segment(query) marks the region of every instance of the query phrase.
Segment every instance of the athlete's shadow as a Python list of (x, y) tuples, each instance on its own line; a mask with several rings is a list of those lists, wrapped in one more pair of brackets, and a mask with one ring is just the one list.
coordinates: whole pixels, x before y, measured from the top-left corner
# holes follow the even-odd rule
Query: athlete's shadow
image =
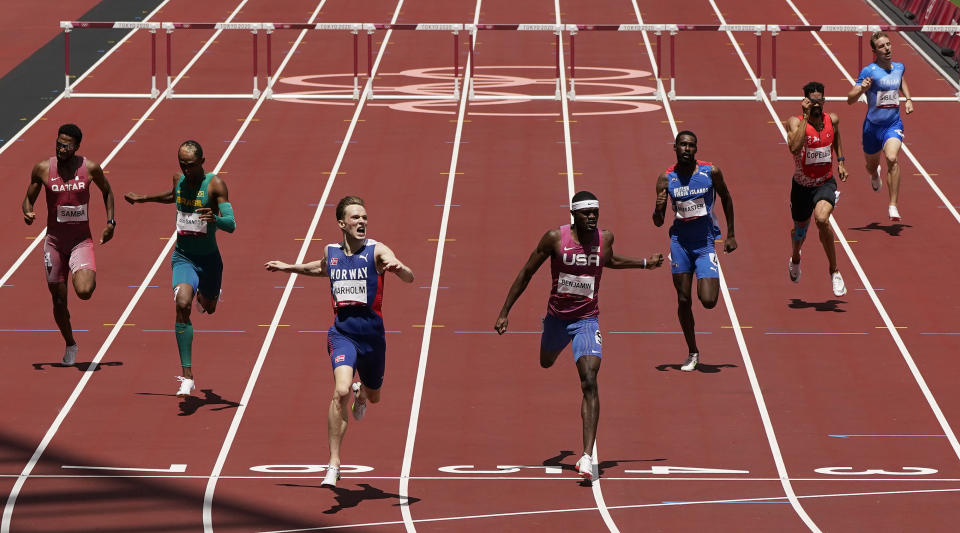
[[(223, 399), (220, 395), (216, 393), (211, 389), (202, 389), (203, 398), (192, 396), (185, 396), (179, 404), (180, 412), (177, 416), (188, 416), (192, 415), (203, 406), (221, 405), (210, 410), (217, 411), (228, 409), (236, 408), (241, 405), (237, 402)], [(138, 395), (175, 397), (175, 394), (164, 394), (143, 392), (139, 392)]]
[(835, 312), (842, 313), (847, 311), (839, 307), (839, 304), (848, 303), (845, 301), (832, 299), (822, 302), (808, 302), (804, 300), (796, 298), (793, 298), (787, 306), (793, 309), (803, 309), (812, 308), (819, 312)]
[(873, 222), (865, 226), (848, 228), (855, 231), (867, 231), (878, 230), (883, 231), (894, 237), (900, 236), (903, 229), (908, 228), (912, 228), (912, 226), (910, 225), (898, 223), (894, 223), (887, 225), (883, 225), (877, 222)]
[(74, 368), (81, 372), (94, 371), (98, 371), (105, 366), (121, 366), (124, 364), (119, 361), (113, 361), (109, 362), (94, 363), (90, 362), (77, 362), (73, 365), (66, 365), (60, 362), (40, 363), (33, 363), (32, 365), (35, 370), (45, 370), (45, 367), (62, 368)]
[[(541, 464), (545, 467), (556, 467), (576, 473), (576, 469), (575, 460), (573, 464), (566, 464), (561, 461), (569, 457), (576, 457), (573, 451), (569, 450), (561, 450), (559, 454), (544, 460)], [(654, 462), (667, 460), (664, 458), (658, 458), (656, 459), (613, 459), (600, 461), (597, 466), (598, 476), (602, 477), (606, 468), (612, 468), (622, 463)], [(590, 486), (593, 484), (589, 481), (583, 480), (580, 483), (581, 486)]]
[[(700, 362), (695, 368), (695, 371), (705, 373), (717, 373), (721, 372), (723, 368), (737, 368), (737, 365), (731, 364), (720, 364), (714, 365)], [(667, 371), (681, 371), (681, 364), (661, 364), (656, 367), (657, 370), (662, 372)]]
[[(334, 493), (337, 504), (322, 512), (325, 514), (334, 514), (344, 509), (358, 506), (362, 501), (367, 500), (390, 499), (398, 500), (401, 495), (386, 492), (367, 483), (359, 483), (356, 485), (363, 488), (359, 490), (353, 490), (341, 487), (328, 487)], [(287, 483), (281, 483), (280, 486), (308, 488), (328, 488), (315, 485), (307, 485)], [(419, 498), (408, 496), (407, 499), (409, 505), (419, 502)], [(392, 506), (401, 506), (402, 504), (398, 502)]]

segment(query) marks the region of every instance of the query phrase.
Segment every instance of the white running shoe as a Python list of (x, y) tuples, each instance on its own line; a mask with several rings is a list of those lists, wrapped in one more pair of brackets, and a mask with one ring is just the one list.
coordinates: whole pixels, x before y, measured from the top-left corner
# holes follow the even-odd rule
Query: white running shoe
[(321, 483), (321, 487), (335, 487), (337, 482), (341, 479), (340, 472), (340, 467), (327, 466), (325, 475)]
[(801, 274), (801, 269), (799, 263), (793, 263), (792, 258), (788, 258), (788, 273), (791, 281), (798, 284)]
[(833, 292), (835, 296), (842, 296), (846, 294), (847, 290), (842, 276), (838, 270), (831, 275), (832, 281)]
[(896, 222), (901, 221), (901, 217), (898, 211), (897, 206), (891, 204), (888, 208), (888, 214), (891, 221)]
[(70, 366), (74, 365), (78, 351), (78, 344), (74, 344), (66, 347), (62, 360), (62, 364), (65, 365)]
[(366, 400), (361, 400), (359, 397), (359, 391), (361, 386), (361, 382), (354, 382), (351, 387), (354, 393), (355, 400), (352, 406), (352, 413), (355, 420), (360, 421), (364, 417), (367, 406)]
[(575, 467), (578, 473), (584, 480), (591, 481), (594, 477), (593, 465), (591, 456), (585, 453), (578, 461)]
[(693, 371), (696, 367), (699, 361), (699, 353), (690, 353), (686, 361), (680, 368), (680, 370), (688, 372)]
[(880, 177), (881, 167), (878, 165), (877, 170), (876, 177), (871, 176), (871, 185), (874, 191), (879, 191), (882, 187), (882, 181)]
[(179, 399), (190, 395), (195, 388), (195, 383), (193, 379), (185, 378), (181, 376), (177, 376), (176, 379), (180, 382), (179, 389), (176, 395)]

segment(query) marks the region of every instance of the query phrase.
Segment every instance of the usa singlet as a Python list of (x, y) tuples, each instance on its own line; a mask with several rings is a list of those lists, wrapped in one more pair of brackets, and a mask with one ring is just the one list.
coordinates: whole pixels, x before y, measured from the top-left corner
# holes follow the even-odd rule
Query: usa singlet
[(680, 176), (677, 172), (675, 164), (664, 171), (668, 180), (668, 191), (675, 214), (674, 222), (669, 231), (670, 235), (681, 239), (692, 238), (702, 238), (706, 236), (718, 237), (720, 233), (713, 212), (713, 207), (716, 196), (711, 176), (712, 163), (698, 160), (696, 167), (691, 176)]
[(383, 274), (378, 272), (374, 253), (377, 241), (367, 238), (363, 245), (351, 255), (347, 255), (340, 243), (327, 245), (327, 264), (331, 287), (331, 299), (336, 318), (335, 327), (346, 334), (373, 334), (378, 327), (381, 332), (383, 327), (381, 309), (384, 281)]
[(87, 173), (85, 158), (81, 158), (81, 162), (74, 176), (65, 178), (58, 175), (57, 158), (50, 158), (49, 165), (48, 179), (45, 185), (45, 194), (48, 210), (47, 224), (49, 236), (56, 240), (67, 242), (70, 247), (73, 243), (84, 239), (91, 238), (88, 215), (89, 194), (90, 178)]
[(580, 238), (588, 244), (577, 243), (573, 240), (570, 225), (564, 225), (560, 227), (561, 233), (561, 250), (559, 254), (554, 253), (551, 259), (552, 288), (548, 303), (548, 314), (564, 319), (573, 320), (598, 316), (599, 312), (598, 301), (603, 261), (601, 254), (602, 233), (598, 227), (591, 239)]
[(818, 131), (809, 121), (806, 126), (804, 145), (798, 153), (794, 154), (795, 170), (793, 178), (798, 184), (808, 187), (815, 187), (819, 186), (832, 177), (832, 146), (834, 139), (834, 129), (829, 114), (823, 114), (824, 122), (822, 130)]

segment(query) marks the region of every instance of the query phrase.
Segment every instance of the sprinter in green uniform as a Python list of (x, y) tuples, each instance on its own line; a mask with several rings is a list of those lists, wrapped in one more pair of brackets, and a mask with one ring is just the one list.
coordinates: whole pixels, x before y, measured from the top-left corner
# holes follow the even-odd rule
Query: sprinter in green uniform
[(178, 156), (181, 173), (173, 176), (173, 188), (169, 191), (153, 195), (125, 194), (125, 200), (132, 204), (146, 202), (177, 203), (177, 241), (171, 258), (173, 287), (176, 310), (175, 334), (180, 357), (183, 375), (177, 377), (179, 382), (178, 397), (189, 396), (195, 385), (192, 364), (193, 327), (190, 317), (194, 294), (199, 313), (214, 313), (219, 299), (223, 265), (216, 240), (217, 229), (233, 233), (236, 226), (226, 184), (214, 174), (205, 172), (202, 146), (193, 139), (180, 144)]

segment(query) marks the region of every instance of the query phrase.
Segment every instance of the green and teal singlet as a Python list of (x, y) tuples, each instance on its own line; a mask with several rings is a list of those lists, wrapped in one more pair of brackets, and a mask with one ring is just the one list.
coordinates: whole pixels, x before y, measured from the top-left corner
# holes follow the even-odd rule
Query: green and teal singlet
[(215, 223), (201, 221), (195, 210), (201, 207), (213, 207), (215, 215), (217, 207), (210, 204), (208, 186), (215, 174), (208, 172), (197, 188), (192, 188), (186, 182), (186, 177), (182, 173), (176, 185), (175, 196), (177, 211), (176, 227), (177, 231), (177, 249), (185, 253), (197, 255), (207, 254), (218, 251), (215, 234), (217, 230)]

